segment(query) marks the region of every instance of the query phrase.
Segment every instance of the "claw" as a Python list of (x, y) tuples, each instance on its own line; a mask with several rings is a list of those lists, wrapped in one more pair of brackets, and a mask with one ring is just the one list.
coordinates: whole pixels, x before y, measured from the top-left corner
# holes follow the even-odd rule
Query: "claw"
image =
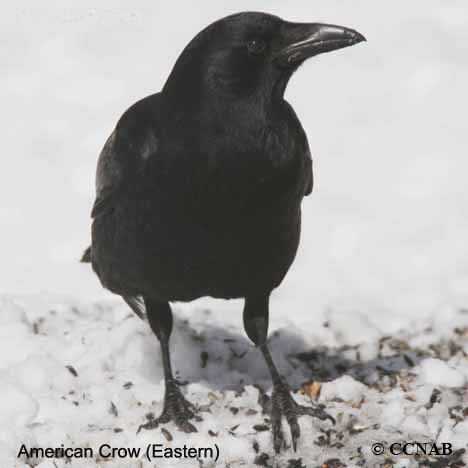
[(297, 441), (299, 440), (300, 436), (300, 427), (297, 421), (297, 418), (292, 418), (294, 419), (288, 420), (288, 424), (290, 425), (291, 437), (294, 452), (296, 452), (297, 446)]
[(148, 423), (140, 425), (136, 433), (138, 435), (141, 430), (143, 429), (147, 430), (151, 430), (155, 429), (159, 426), (159, 422), (158, 419), (153, 419), (148, 422)]
[[(291, 438), (293, 446), (294, 451), (296, 451), (297, 445), (297, 441), (300, 436), (300, 427), (298, 423), (297, 417), (296, 406), (294, 405), (289, 405), (289, 401), (285, 398), (283, 401), (283, 411), (287, 421), (290, 427), (291, 434)], [(289, 391), (288, 392), (288, 396), (290, 396)]]
[(176, 424), (182, 431), (186, 433), (190, 433), (197, 432), (197, 430), (195, 426), (189, 422), (187, 421), (178, 421), (180, 422), (176, 422)]
[(189, 422), (189, 419), (194, 419), (198, 421), (203, 419), (195, 415), (197, 409), (193, 404), (184, 398), (178, 387), (173, 384), (169, 384), (166, 388), (166, 391), (163, 411), (159, 417), (151, 420), (145, 424), (139, 426), (137, 434), (142, 430), (140, 429), (151, 430), (157, 428), (160, 424), (164, 424), (173, 421), (180, 430), (187, 433), (198, 432), (195, 426)]
[(276, 453), (279, 453), (284, 443), (284, 439), (282, 429), (282, 418), (284, 415), (290, 427), (292, 446), (295, 452), (297, 449), (297, 444), (301, 433), (298, 421), (298, 416), (307, 415), (318, 418), (321, 420), (329, 420), (334, 424), (336, 423), (335, 419), (324, 410), (324, 405), (315, 405), (310, 407), (297, 404), (291, 395), (288, 386), (283, 382), (274, 384), (272, 396), (268, 397), (263, 390), (259, 389), (259, 402), (262, 406), (264, 412), (269, 412), (272, 426), (273, 444)]
[(327, 419), (331, 421), (334, 426), (337, 420), (333, 417), (324, 410), (324, 405), (313, 406), (309, 407), (300, 405), (297, 405), (297, 408), (300, 415), (307, 415), (318, 418), (323, 421), (327, 420)]
[(273, 442), (274, 448), (276, 453), (279, 453), (284, 442), (284, 438), (283, 436), (282, 429), (281, 412), (274, 411), (271, 415), (271, 419), (273, 434)]

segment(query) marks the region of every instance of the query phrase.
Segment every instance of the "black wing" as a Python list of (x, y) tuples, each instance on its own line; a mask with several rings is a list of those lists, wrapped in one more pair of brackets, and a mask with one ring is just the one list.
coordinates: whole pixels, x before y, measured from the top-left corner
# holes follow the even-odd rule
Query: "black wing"
[(306, 158), (305, 161), (306, 186), (305, 189), (305, 196), (307, 196), (311, 194), (313, 189), (314, 182), (313, 173), (313, 163), (312, 158), (309, 150)]
[(152, 95), (138, 102), (128, 109), (121, 118), (114, 130), (107, 140), (99, 156), (96, 174), (96, 199), (91, 212), (91, 217), (96, 218), (112, 211), (118, 202), (119, 196), (126, 185), (135, 181), (138, 174), (145, 170), (146, 165), (150, 158), (154, 158), (160, 145), (158, 140), (154, 115), (157, 108), (157, 95)]

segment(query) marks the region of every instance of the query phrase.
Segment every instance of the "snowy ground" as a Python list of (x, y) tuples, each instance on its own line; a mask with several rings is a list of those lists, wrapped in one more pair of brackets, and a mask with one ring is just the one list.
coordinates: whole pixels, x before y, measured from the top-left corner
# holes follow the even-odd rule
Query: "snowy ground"
[[(462, 467), (468, 461), (468, 418), (468, 310), (447, 305), (422, 316), (393, 317), (396, 321), (368, 312), (336, 309), (297, 318), (294, 322), (280, 316), (271, 337), (271, 346), (280, 370), (296, 393), (296, 399), (304, 403), (313, 398), (324, 404), (337, 420), (337, 425), (301, 418), (302, 437), (296, 454), (289, 448), (277, 458), (273, 452), (268, 419), (261, 412), (255, 383), (271, 391), (267, 371), (259, 353), (248, 342), (240, 327), (240, 303), (218, 303), (175, 307), (177, 317), (172, 343), (174, 366), (181, 380), (191, 382), (183, 388), (188, 398), (202, 409), (197, 433), (189, 435), (178, 432), (172, 423), (152, 431), (137, 432), (138, 426), (161, 411), (163, 394), (162, 368), (158, 345), (148, 326), (133, 316), (127, 307), (116, 301), (103, 301), (87, 304), (52, 296), (4, 297), (0, 299), (0, 350), (2, 368), (0, 372), (0, 468), (31, 466), (58, 468), (69, 466), (65, 460), (16, 459), (22, 443), (29, 447), (93, 447), (96, 459), (72, 460), (72, 467), (215, 467), (255, 466), (290, 468), (313, 467)], [(168, 446), (220, 447), (219, 464), (206, 459), (182, 461), (164, 460), (148, 463), (142, 454), (138, 462), (119, 458), (104, 460), (97, 456), (98, 447), (105, 443), (115, 447), (145, 447), (150, 443), (162, 443)], [(372, 455), (371, 444), (377, 442), (390, 443), (404, 441), (452, 443), (455, 455), (452, 459)]]

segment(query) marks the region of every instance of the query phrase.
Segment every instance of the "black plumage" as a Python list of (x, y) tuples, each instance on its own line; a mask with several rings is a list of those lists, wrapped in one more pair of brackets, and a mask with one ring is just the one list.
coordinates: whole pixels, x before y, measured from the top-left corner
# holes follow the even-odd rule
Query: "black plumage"
[(83, 257), (90, 261), (104, 287), (120, 295), (139, 316), (147, 315), (150, 325), (161, 342), (166, 380), (166, 396), (163, 414), (145, 428), (172, 420), (184, 431), (196, 430), (190, 421), (195, 409), (185, 400), (172, 376), (168, 347), (172, 324), (170, 301), (189, 301), (204, 296), (220, 298), (245, 298), (244, 323), (248, 336), (261, 350), (272, 373), (274, 388), (270, 403), (275, 449), (279, 450), (282, 442), (281, 417), (285, 415), (291, 427), (294, 448), (299, 435), (298, 414), (310, 414), (325, 419), (331, 417), (320, 408), (303, 408), (296, 404), (275, 368), (266, 344), (268, 324), (268, 303), (270, 294), (282, 281), (294, 259), (300, 238), (302, 197), (311, 193), (313, 184), (312, 163), (306, 135), (291, 105), (283, 97), (288, 80), (301, 63), (309, 56), (352, 45), (365, 39), (359, 33), (342, 27), (312, 23), (290, 23), (268, 14), (248, 12), (230, 16), (210, 25), (193, 39), (179, 57), (162, 91), (138, 101), (123, 114), (99, 156), (96, 183), (97, 196), (92, 212), (92, 244)]

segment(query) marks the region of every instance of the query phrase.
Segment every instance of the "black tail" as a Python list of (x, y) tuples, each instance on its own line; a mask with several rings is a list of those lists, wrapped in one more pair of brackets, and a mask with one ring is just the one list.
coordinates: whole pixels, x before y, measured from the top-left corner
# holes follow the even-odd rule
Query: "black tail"
[(84, 252), (82, 256), (80, 261), (84, 263), (91, 263), (91, 246), (90, 245)]
[[(140, 319), (145, 320), (145, 315), (146, 310), (143, 298), (140, 296), (125, 296), (124, 294), (123, 298), (132, 310)], [(80, 261), (84, 263), (91, 263), (91, 254), (92, 250), (90, 245), (84, 252), (82, 256)]]
[(141, 320), (145, 320), (146, 310), (144, 301), (142, 297), (143, 296), (122, 296), (122, 297), (132, 310)]

